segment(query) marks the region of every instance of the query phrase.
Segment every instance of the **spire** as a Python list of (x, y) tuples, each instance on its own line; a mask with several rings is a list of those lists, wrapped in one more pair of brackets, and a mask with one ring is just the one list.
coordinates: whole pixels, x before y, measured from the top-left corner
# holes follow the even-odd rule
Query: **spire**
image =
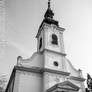
[(52, 0), (48, 0), (48, 9), (50, 9), (50, 1)]
[(51, 9), (50, 3), (52, 3), (50, 1), (52, 0), (48, 0), (48, 8), (44, 16), (46, 19), (53, 19), (54, 14), (52, 10)]
[(39, 28), (39, 30), (36, 36), (37, 38), (40, 30), (40, 29), (43, 25), (45, 23), (50, 25), (53, 24), (57, 26), (59, 26), (58, 21), (53, 19), (54, 14), (52, 10), (51, 9), (51, 0), (48, 0), (48, 7), (46, 12), (45, 13), (44, 18)]
[(55, 26), (59, 26), (58, 23), (59, 22), (53, 19), (54, 14), (52, 10), (51, 9), (51, 0), (48, 0), (48, 7), (46, 12), (44, 16), (44, 20), (42, 22), (40, 26), (40, 29), (42, 27), (43, 23), (52, 24), (57, 25)]

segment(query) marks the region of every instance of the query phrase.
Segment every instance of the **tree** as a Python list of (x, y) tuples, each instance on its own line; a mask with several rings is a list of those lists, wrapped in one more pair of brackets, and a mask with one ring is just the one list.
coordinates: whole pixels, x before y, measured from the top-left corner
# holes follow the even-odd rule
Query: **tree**
[(6, 79), (6, 75), (0, 75), (0, 92), (4, 92), (4, 91), (6, 84), (7, 80)]

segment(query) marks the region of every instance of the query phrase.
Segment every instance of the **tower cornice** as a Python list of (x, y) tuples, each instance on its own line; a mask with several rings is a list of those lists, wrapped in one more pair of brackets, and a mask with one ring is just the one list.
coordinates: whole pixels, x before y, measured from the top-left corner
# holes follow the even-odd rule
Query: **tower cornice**
[(51, 27), (52, 27), (52, 26), (58, 30), (60, 30), (62, 32), (66, 31), (64, 30), (66, 29), (58, 26), (57, 26), (54, 24), (49, 25), (49, 24), (44, 22), (44, 24), (43, 22), (40, 28), (39, 26), (38, 34), (37, 32), (36, 39), (38, 37), (41, 31), (44, 27), (44, 26)]
[(44, 49), (42, 52), (46, 51), (58, 54), (64, 56), (68, 55), (67, 54), (55, 51), (54, 50)]

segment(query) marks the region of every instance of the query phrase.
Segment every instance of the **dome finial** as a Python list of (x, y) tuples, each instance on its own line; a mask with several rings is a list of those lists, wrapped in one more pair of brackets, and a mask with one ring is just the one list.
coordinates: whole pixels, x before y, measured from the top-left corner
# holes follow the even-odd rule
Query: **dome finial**
[(48, 9), (50, 9), (50, 1), (52, 0), (48, 0)]
[(50, 18), (48, 19), (53, 19), (54, 14), (50, 7), (50, 1), (52, 0), (48, 0), (48, 8), (44, 16), (46, 19)]

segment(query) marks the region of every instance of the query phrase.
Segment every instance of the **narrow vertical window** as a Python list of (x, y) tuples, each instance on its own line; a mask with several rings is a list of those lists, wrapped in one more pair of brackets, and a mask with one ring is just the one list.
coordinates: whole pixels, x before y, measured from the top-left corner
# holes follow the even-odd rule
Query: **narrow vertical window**
[(58, 39), (56, 35), (54, 34), (52, 34), (52, 44), (57, 45), (58, 45)]
[(42, 45), (42, 38), (40, 38), (40, 42), (39, 49), (41, 49)]

